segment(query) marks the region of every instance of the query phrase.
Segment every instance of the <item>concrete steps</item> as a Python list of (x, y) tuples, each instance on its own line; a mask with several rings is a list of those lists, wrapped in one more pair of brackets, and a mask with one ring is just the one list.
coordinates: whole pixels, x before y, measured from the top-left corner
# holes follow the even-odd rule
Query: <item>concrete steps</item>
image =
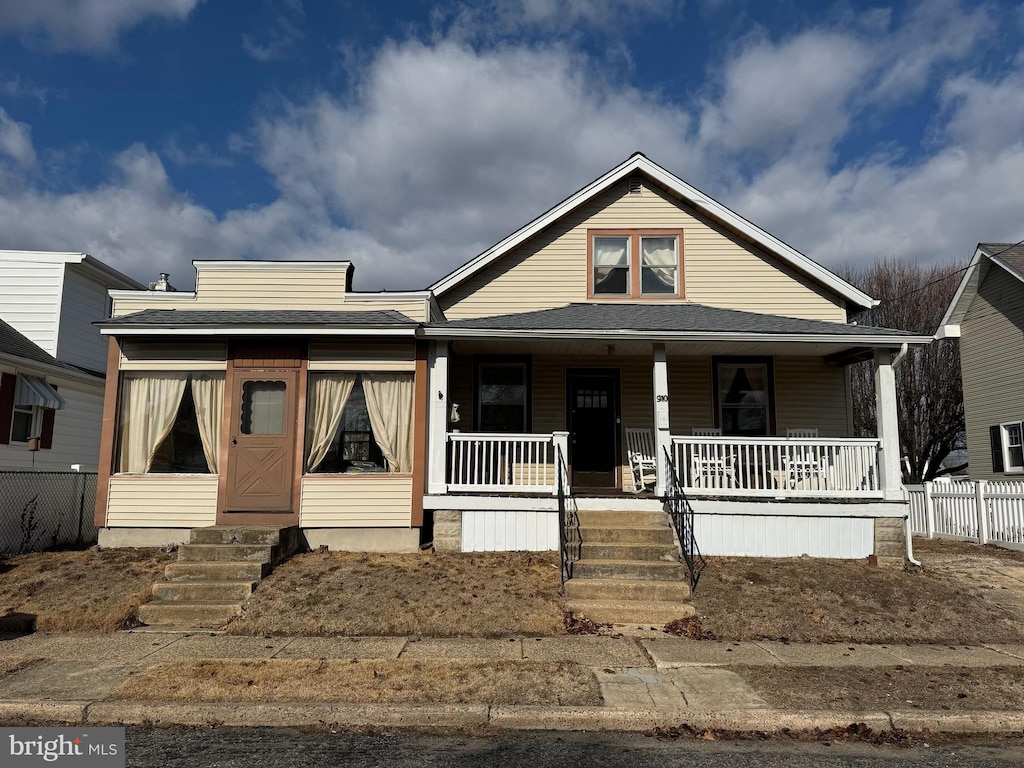
[(301, 540), (298, 527), (247, 526), (214, 526), (191, 530), (189, 543), (181, 546), (178, 552), (178, 562), (167, 564), (164, 581), (154, 584), (152, 601), (139, 608), (139, 619), (144, 625), (183, 628), (219, 629), (240, 615), (244, 603), (271, 569), (299, 549)]
[(565, 583), (566, 609), (576, 613), (582, 613), (598, 623), (614, 623), (656, 626), (693, 615), (695, 610), (689, 604), (690, 590), (684, 566), (679, 562), (678, 549), (668, 516), (665, 512), (582, 511), (578, 512), (581, 541), (581, 559), (574, 564), (573, 577)]

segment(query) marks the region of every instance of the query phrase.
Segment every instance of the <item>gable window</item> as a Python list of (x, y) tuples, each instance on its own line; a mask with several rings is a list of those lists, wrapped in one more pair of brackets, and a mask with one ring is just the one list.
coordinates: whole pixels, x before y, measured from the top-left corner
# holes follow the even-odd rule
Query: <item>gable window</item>
[(528, 365), (524, 362), (479, 362), (477, 370), (477, 429), (482, 432), (513, 433), (526, 433), (528, 426)]
[(771, 390), (772, 371), (770, 361), (739, 361), (716, 362), (715, 371), (717, 422), (723, 436), (766, 436), (772, 433)]
[(682, 230), (588, 230), (589, 296), (597, 298), (634, 298), (683, 297), (681, 272)]
[(1020, 422), (1010, 422), (999, 425), (1002, 435), (1004, 472), (1024, 472), (1024, 425)]

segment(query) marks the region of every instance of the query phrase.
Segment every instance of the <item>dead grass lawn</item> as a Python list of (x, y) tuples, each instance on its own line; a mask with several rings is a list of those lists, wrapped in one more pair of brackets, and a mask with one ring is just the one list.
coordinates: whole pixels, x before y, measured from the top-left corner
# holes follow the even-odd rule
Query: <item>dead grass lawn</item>
[(960, 711), (983, 710), (1020, 710), (1024, 705), (1024, 668), (1015, 666), (962, 669), (949, 667), (905, 666), (873, 668), (847, 667), (840, 668), (748, 666), (732, 668), (772, 705), (788, 709), (887, 711), (916, 709)]
[(41, 660), (39, 657), (12, 657), (8, 658), (0, 658), (0, 680), (12, 673), (26, 668)]
[(150, 549), (112, 549), (101, 551), (72, 551), (33, 553), (15, 556), (0, 562), (0, 615), (23, 614), (35, 617), (35, 630), (48, 632), (77, 631), (110, 631), (134, 625), (137, 608), (150, 597), (152, 584), (158, 579), (173, 555)]
[(953, 566), (967, 564), (974, 574), (988, 564), (1003, 568), (1024, 563), (1019, 553), (952, 542), (928, 542), (920, 546), (915, 540), (915, 553), (925, 566), (922, 570), (905, 572), (895, 568), (871, 567), (862, 561), (810, 559), (711, 558), (693, 597), (704, 630), (726, 640), (783, 639), (794, 641), (892, 642), (969, 644), (1024, 642), (1024, 600), (1014, 601), (1007, 596), (1024, 597), (1024, 581), (1015, 593), (1013, 586), (995, 591), (979, 581), (964, 578)]
[(482, 704), (600, 705), (602, 701), (596, 680), (591, 672), (575, 662), (545, 663), (507, 661), (463, 662), (396, 660), (273, 660), (219, 660), (160, 664), (128, 679), (114, 694), (114, 698), (153, 701), (222, 702), (227, 701), (397, 703)]
[(244, 615), (228, 626), (228, 633), (238, 634), (382, 636), (487, 637), (515, 635), (549, 636), (564, 632), (559, 601), (559, 571), (557, 554), (537, 553), (410, 554), (406, 555), (331, 552), (300, 555), (279, 566), (259, 587), (246, 606)]

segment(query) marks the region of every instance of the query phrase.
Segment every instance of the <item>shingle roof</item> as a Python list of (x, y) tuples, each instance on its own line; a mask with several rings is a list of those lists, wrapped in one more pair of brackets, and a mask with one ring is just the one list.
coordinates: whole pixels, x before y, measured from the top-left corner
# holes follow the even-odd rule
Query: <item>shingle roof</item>
[(979, 247), (984, 250), (987, 254), (996, 258), (1018, 273), (1019, 278), (1024, 279), (1024, 244), (1004, 243), (980, 243)]
[(4, 321), (0, 319), (0, 352), (15, 357), (28, 361), (66, 369), (78, 373), (83, 373), (81, 369), (58, 360), (32, 341)]
[(416, 326), (417, 322), (393, 310), (369, 311), (256, 310), (206, 310), (149, 309), (110, 320), (101, 321), (100, 325), (112, 327), (151, 326), (167, 327), (182, 326), (250, 326), (273, 325), (347, 326), (359, 327), (376, 326)]
[(618, 303), (598, 304), (580, 303), (541, 311), (428, 324), (433, 328), (496, 330), (605, 331), (664, 332), (733, 332), (759, 334), (822, 334), (860, 336), (884, 334), (912, 336), (919, 335), (904, 331), (839, 323), (792, 318), (691, 304), (675, 304), (671, 305)]

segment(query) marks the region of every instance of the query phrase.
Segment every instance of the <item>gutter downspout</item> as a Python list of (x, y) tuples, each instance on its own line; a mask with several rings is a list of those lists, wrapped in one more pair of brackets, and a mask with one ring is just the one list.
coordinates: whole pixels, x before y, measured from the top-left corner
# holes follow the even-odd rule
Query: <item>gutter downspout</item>
[[(906, 558), (908, 562), (917, 567), (922, 567), (922, 563), (914, 558), (911, 530), (910, 519), (909, 515), (904, 515), (904, 531), (906, 550)], [(903, 343), (899, 352), (893, 359), (892, 365), (894, 369), (901, 363), (908, 353), (909, 346), (908, 343)]]

